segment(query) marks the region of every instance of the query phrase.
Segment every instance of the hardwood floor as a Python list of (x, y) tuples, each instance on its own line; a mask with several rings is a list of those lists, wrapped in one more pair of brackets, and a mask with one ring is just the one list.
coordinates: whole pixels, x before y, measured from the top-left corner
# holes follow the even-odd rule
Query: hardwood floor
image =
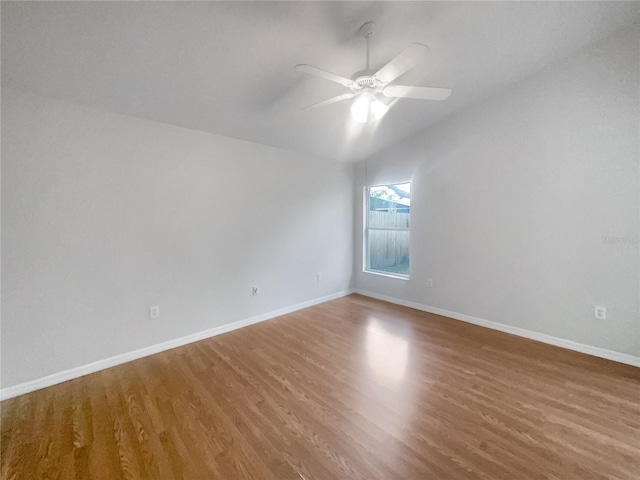
[(635, 368), (352, 294), (347, 297), (5, 401), (2, 406), (1, 479), (333, 479), (629, 479), (640, 479), (640, 369)]

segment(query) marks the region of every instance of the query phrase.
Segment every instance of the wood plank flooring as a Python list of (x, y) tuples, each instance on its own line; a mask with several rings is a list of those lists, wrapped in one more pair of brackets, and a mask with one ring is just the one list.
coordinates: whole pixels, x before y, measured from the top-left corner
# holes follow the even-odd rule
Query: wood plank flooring
[(1, 479), (377, 479), (563, 479), (640, 479), (640, 369), (634, 368), (360, 296), (353, 295), (2, 402)]

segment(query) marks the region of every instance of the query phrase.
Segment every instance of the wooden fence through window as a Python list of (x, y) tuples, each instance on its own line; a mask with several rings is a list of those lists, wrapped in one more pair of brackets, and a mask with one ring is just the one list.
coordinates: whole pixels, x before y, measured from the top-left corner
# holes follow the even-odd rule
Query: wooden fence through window
[[(369, 244), (370, 268), (374, 270), (385, 270), (391, 267), (400, 266), (409, 264), (409, 213), (402, 213), (379, 211), (369, 211)], [(405, 228), (408, 230), (371, 230), (371, 228)]]

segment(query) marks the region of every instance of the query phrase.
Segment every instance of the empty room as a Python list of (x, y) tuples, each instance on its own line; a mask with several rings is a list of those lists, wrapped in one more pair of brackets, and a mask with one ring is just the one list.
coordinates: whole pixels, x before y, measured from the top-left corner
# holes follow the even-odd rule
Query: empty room
[(1, 1), (1, 179), (0, 478), (8, 480), (80, 479), (465, 480), (638, 480), (640, 476), (640, 1), (463, 2), (165, 1)]

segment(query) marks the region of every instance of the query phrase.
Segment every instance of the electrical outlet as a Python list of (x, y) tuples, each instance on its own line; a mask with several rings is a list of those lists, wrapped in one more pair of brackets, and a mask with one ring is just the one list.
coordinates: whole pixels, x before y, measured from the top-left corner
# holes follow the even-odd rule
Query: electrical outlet
[(252, 295), (256, 296), (257, 295), (259, 294), (259, 290), (257, 286), (253, 286), (255, 287), (252, 287)]
[(595, 306), (594, 313), (595, 319), (602, 320), (606, 320), (606, 307), (602, 306)]
[(317, 281), (320, 282), (321, 282), (323, 278), (323, 274), (319, 272), (318, 274), (317, 272)]
[(156, 305), (157, 306), (151, 306), (149, 309), (149, 316), (151, 319), (155, 319), (160, 317), (160, 307)]
[(431, 279), (427, 279), (427, 287), (429, 287), (429, 288), (433, 287), (433, 280)]

